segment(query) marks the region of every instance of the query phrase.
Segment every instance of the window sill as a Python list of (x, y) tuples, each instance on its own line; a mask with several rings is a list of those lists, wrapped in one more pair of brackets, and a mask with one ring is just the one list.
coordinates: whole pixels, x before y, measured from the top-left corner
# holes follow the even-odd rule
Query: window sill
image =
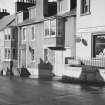
[(80, 13), (80, 17), (81, 16), (91, 15), (91, 12), (88, 12), (84, 13)]
[(10, 39), (13, 41), (15, 41), (15, 39)]
[(24, 42), (27, 40), (22, 40)]
[(31, 63), (35, 63), (35, 60), (34, 60), (32, 61), (31, 62)]
[(55, 35), (52, 35), (48, 36), (44, 36), (44, 38), (54, 38), (58, 36)]
[(36, 40), (34, 39), (32, 40), (30, 41), (32, 42)]
[(9, 40), (3, 40), (6, 41), (11, 41), (11, 39)]
[(11, 61), (11, 59), (4, 59), (4, 61)]

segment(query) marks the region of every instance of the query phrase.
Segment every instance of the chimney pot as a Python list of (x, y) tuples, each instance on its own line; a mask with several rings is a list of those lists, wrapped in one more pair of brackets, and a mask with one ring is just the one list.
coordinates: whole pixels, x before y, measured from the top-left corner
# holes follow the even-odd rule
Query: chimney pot
[(3, 9), (3, 12), (5, 12), (5, 9)]
[(7, 12), (7, 9), (5, 9), (5, 12)]
[(28, 3), (28, 0), (26, 0), (26, 3)]

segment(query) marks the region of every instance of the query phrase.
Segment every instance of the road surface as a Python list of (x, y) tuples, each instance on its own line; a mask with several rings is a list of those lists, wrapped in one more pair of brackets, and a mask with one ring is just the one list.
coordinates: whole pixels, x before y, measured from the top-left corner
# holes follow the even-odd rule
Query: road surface
[(98, 87), (94, 86), (84, 85), (68, 84), (56, 81), (50, 81), (26, 79), (18, 78), (0, 77), (0, 105), (105, 105), (105, 86), (100, 87), (99, 85)]

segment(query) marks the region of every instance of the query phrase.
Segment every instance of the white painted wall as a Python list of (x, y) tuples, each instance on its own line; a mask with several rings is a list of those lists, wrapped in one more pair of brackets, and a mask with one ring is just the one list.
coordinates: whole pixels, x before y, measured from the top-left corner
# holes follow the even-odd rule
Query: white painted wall
[(3, 47), (4, 45), (4, 31), (0, 31), (0, 47)]
[(101, 32), (105, 32), (105, 12), (104, 14), (105, 6), (105, 0), (90, 0), (90, 14), (82, 16), (80, 14), (80, 1), (82, 0), (77, 0), (77, 30), (76, 34), (78, 38), (78, 36), (81, 38), (83, 38), (87, 40), (88, 44), (88, 46), (87, 47), (83, 46), (81, 42), (80, 43), (76, 43), (76, 56), (81, 57), (86, 57), (84, 58), (91, 57), (91, 39), (92, 33)]
[(65, 47), (67, 48), (71, 48), (71, 52), (70, 56), (74, 56), (75, 58), (75, 43), (76, 29), (76, 17), (73, 16), (71, 17), (66, 18), (65, 25)]
[(2, 68), (2, 63), (4, 59), (4, 31), (0, 31), (0, 71)]
[(77, 24), (78, 22), (77, 27), (78, 29), (83, 28), (93, 27), (100, 26), (105, 26), (105, 21), (103, 21), (105, 18), (105, 12), (104, 14), (105, 6), (105, 0), (90, 0), (90, 15), (88, 15), (80, 16), (80, 1), (82, 0), (77, 0)]

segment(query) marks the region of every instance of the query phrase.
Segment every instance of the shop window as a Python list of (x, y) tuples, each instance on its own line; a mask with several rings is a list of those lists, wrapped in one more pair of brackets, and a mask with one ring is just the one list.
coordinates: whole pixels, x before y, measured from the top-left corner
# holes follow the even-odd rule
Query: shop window
[(90, 12), (90, 0), (81, 0), (81, 14), (86, 14)]
[(94, 35), (93, 38), (93, 57), (101, 58), (105, 57), (105, 35)]

